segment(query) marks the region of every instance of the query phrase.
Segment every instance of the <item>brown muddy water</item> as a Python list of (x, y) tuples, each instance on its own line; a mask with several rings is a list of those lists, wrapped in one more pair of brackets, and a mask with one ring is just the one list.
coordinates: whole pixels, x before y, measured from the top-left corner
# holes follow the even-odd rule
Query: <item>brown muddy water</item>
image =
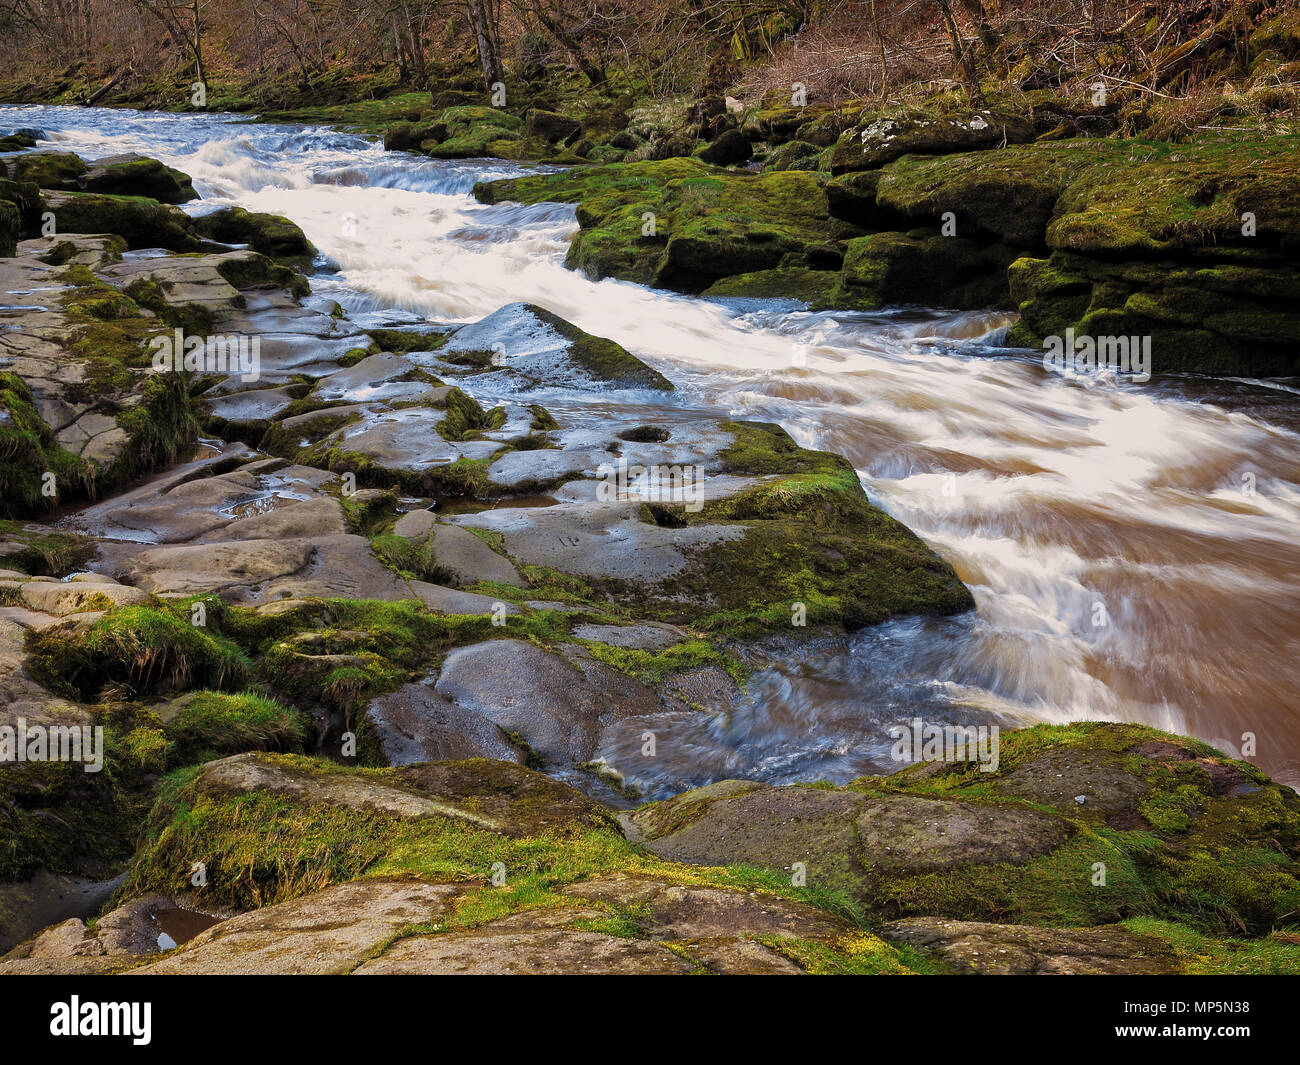
[(199, 912), (180, 908), (156, 910), (152, 916), (153, 925), (157, 932), (157, 945), (159, 950), (168, 950), (184, 944), (202, 932), (220, 922), (222, 918)]

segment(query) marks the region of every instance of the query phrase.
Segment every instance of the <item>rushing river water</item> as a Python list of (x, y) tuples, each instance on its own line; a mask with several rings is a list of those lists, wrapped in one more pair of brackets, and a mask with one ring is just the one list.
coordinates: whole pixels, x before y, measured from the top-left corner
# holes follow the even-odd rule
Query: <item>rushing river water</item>
[[(881, 314), (814, 314), (770, 301), (719, 305), (615, 281), (591, 282), (561, 265), (576, 224), (571, 206), (478, 205), (468, 194), (475, 179), (524, 170), (495, 160), (445, 163), (383, 150), (371, 141), (329, 130), (235, 123), (235, 116), (153, 114), (95, 109), (0, 107), (0, 125), (46, 130), (47, 146), (96, 156), (139, 150), (188, 172), (203, 198), (189, 212), (229, 203), (292, 217), (331, 262), (312, 285), (353, 314), (385, 321), (470, 321), (518, 299), (538, 303), (595, 334), (614, 338), (670, 376), (681, 390), (671, 401), (647, 393), (647, 420), (703, 409), (782, 423), (800, 443), (844, 453), (855, 463), (871, 499), (926, 538), (974, 591), (976, 614), (949, 620), (909, 619), (783, 651), (751, 683), (751, 699), (727, 719), (678, 721), (674, 753), (645, 784), (656, 793), (727, 776), (757, 776), (781, 782), (889, 771), (887, 726), (915, 714), (940, 721), (1133, 720), (1201, 737), (1237, 754), (1245, 732), (1256, 736), (1254, 762), (1296, 787), (1300, 782), (1300, 384), (1157, 377), (1144, 386), (1048, 374), (1037, 359), (995, 347), (1007, 315), (917, 309)], [(568, 424), (601, 417), (603, 398), (561, 393), (541, 399)]]

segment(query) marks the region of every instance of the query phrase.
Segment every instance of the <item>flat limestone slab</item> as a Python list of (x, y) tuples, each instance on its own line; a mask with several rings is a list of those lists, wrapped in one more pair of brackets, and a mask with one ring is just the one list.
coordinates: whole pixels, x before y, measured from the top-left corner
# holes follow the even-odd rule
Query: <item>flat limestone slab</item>
[(459, 517), (456, 523), (501, 532), (507, 553), (525, 564), (549, 567), (584, 576), (656, 581), (680, 573), (689, 566), (691, 551), (716, 543), (743, 537), (746, 531), (742, 526), (694, 525), (683, 528), (666, 528), (639, 520), (638, 502), (581, 503), (560, 507), (494, 510)]
[(367, 716), (374, 726), (386, 759), (393, 766), (406, 765), (418, 762), (488, 757), (523, 764), (523, 754), (504, 738), (497, 726), (481, 715), (457, 706), (439, 694), (429, 684), (409, 684), (373, 700), (367, 710)]
[(430, 531), (435, 562), (454, 576), (459, 583), (466, 584), (484, 581), (522, 587), (527, 584), (511, 562), (491, 549), (482, 539), (467, 530), (454, 525), (439, 523), (433, 525)]
[(175, 953), (152, 964), (130, 971), (128, 975), (243, 974), (328, 974), (349, 972), (402, 926), (427, 921), (448, 912), (460, 889), (456, 885), (384, 880), (365, 880), (339, 885), (298, 899), (240, 915), (206, 930)]

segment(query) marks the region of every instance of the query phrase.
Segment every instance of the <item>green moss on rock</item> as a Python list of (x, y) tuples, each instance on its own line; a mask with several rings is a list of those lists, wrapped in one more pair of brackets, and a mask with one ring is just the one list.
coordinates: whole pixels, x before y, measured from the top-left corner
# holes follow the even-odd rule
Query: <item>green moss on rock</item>
[(696, 160), (675, 158), (657, 161), (606, 165), (552, 175), (511, 179), (477, 185), (474, 193), (487, 203), (501, 200), (578, 202), (579, 231), (565, 264), (596, 277), (616, 277), (683, 291), (699, 292), (724, 276), (778, 267), (785, 256), (804, 254), (810, 247), (831, 245), (850, 228), (830, 216), (824, 191), (816, 174), (782, 171), (757, 175), (717, 169)]
[(301, 750), (305, 745), (307, 733), (301, 714), (273, 700), (253, 692), (231, 693), (201, 691), (184, 697), (164, 726), (164, 733), (173, 747), (168, 760), (177, 765), (205, 761), (224, 755), (253, 750), (289, 751)]
[(299, 226), (283, 216), (248, 211), (237, 206), (201, 216), (194, 221), (195, 231), (205, 238), (230, 244), (246, 244), (271, 259), (301, 267), (309, 264), (316, 251)]
[(34, 677), (51, 690), (87, 701), (96, 699), (107, 684), (115, 684), (136, 692), (183, 690), (192, 686), (235, 688), (246, 680), (249, 661), (229, 638), (193, 624), (172, 607), (126, 606), (111, 611), (84, 631), (60, 625), (28, 634), (28, 667)]

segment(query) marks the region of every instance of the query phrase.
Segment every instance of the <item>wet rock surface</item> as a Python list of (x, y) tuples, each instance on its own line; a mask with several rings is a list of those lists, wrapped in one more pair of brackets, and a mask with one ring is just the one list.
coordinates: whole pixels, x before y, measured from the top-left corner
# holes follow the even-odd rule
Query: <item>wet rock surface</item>
[[(1218, 954), (1231, 966), (1246, 942), (1208, 937), (1166, 921), (1117, 925), (1105, 907), (1071, 926), (1063, 923), (1072, 891), (1097, 892), (1096, 884), (1071, 889), (1072, 862), (1107, 852), (1088, 840), (1090, 814), (1067, 820), (1008, 800), (972, 799), (949, 780), (950, 799), (935, 797), (933, 775), (907, 770), (870, 787), (829, 788), (723, 781), (614, 819), (609, 810), (567, 785), (515, 763), (485, 759), (421, 762), (387, 770), (344, 769), (299, 756), (244, 754), (211, 762), (155, 816), (153, 843), (140, 852), (121, 891), (129, 900), (91, 933), (79, 919), (55, 925), (0, 959), (0, 972), (232, 973), (237, 972), (471, 973), (622, 972), (687, 973), (915, 972), (1029, 974), (1182, 973)], [(1232, 846), (1258, 847), (1300, 824), (1300, 809), (1275, 784), (1217, 797), (1213, 781), (1205, 780), (1203, 806), (1190, 827), (1157, 833), (1159, 854), (1151, 854), (1151, 827), (1133, 838), (1139, 884), (1135, 892), (1113, 851), (1115, 905), (1149, 907), (1196, 864), (1189, 846), (1212, 846), (1229, 862)], [(1172, 764), (1195, 776), (1203, 750), (1135, 726), (1095, 726), (1078, 733), (1044, 726), (1012, 736), (1009, 777), (1022, 791), (1035, 766), (1049, 780), (1043, 758), (1072, 752), (1077, 763), (1114, 751), (1129, 752), (1132, 771), (1158, 790)], [(205, 906), (219, 918), (260, 896), (265, 903), (220, 921), (167, 951), (143, 917), (176, 903), (157, 889), (170, 880), (176, 848), (213, 855)], [(1025, 898), (1020, 922), (962, 915), (961, 878), (989, 870), (985, 887), (1038, 869), (1042, 879), (1010, 885), (1049, 906), (1036, 912)], [(313, 874), (302, 880), (256, 858), (266, 843), (248, 810), (292, 828), (291, 845)], [(916, 896), (932, 912), (898, 917), (917, 884), (941, 883), (950, 878), (949, 892)], [(321, 832), (351, 840), (337, 865), (320, 846)], [(542, 880), (516, 866), (544, 855)], [(990, 915), (1006, 904), (988, 892), (978, 902)], [(1230, 818), (1245, 818), (1238, 836), (1220, 834)], [(861, 910), (845, 911), (843, 897), (855, 897)], [(512, 897), (516, 875), (531, 885)]]
[(884, 937), (934, 951), (961, 973), (989, 975), (1095, 975), (1118, 974), (1155, 975), (1179, 971), (1177, 959), (1169, 948), (1158, 940), (1114, 928), (1078, 929), (1056, 929), (920, 918), (914, 918), (885, 925)]
[[(59, 237), (25, 237), (0, 264), (0, 431), (8, 449), (0, 529), (0, 725), (105, 727), (108, 773), (86, 774), (78, 764), (0, 764), (0, 815), (13, 844), (0, 855), (0, 880), (125, 878), (95, 928), (71, 911), (0, 960), (5, 972), (644, 972), (1169, 971), (1187, 962), (1160, 937), (1114, 927), (1127, 914), (1168, 914), (1206, 936), (1262, 935), (1296, 905), (1300, 813), (1293, 794), (1207, 747), (1131, 726), (1082, 726), (1011, 734), (997, 772), (944, 763), (842, 788), (725, 780), (669, 798), (638, 776), (647, 742), (674, 742), (673, 723), (724, 731), (747, 706), (752, 640), (788, 628), (797, 603), (817, 633), (844, 633), (897, 617), (961, 614), (974, 602), (949, 565), (870, 501), (846, 459), (800, 447), (783, 429), (677, 406), (668, 379), (622, 348), (533, 305), (511, 304), (471, 324), (353, 321), (294, 271), (313, 250), (273, 216), (186, 216), (184, 176), (135, 161), (29, 157), (20, 167), (60, 220)], [(882, 257), (818, 179), (804, 170), (721, 177), (693, 158), (652, 159), (656, 181), (732, 201), (748, 233), (683, 217), (667, 242), (626, 253), (627, 202), (586, 218), (571, 266), (695, 292), (744, 271), (866, 275)], [(453, 106), (431, 149), (450, 157), (482, 147), (573, 135), (542, 113), (514, 123)], [(159, 372), (149, 342), (179, 335), (258, 338), (257, 360)], [(198, 859), (209, 868), (201, 912), (221, 921), (172, 948), (149, 922), (184, 908), (182, 870)], [(871, 191), (878, 210), (929, 211), (906, 187), (907, 156)], [(798, 133), (827, 150), (841, 131), (770, 118), (764, 136)], [(994, 213), (984, 198), (980, 224), (1015, 248), (1034, 239)], [(549, 175), (527, 195), (574, 195), (571, 175)], [(559, 392), (592, 398), (594, 415), (543, 405)], [(1098, 861), (1114, 871), (1109, 892), (1093, 890), (1088, 875)], [(154, 196), (122, 206), (111, 188)], [(1274, 872), (1263, 888), (1250, 875), (1262, 861)], [(698, 118), (725, 127), (725, 107)]]

